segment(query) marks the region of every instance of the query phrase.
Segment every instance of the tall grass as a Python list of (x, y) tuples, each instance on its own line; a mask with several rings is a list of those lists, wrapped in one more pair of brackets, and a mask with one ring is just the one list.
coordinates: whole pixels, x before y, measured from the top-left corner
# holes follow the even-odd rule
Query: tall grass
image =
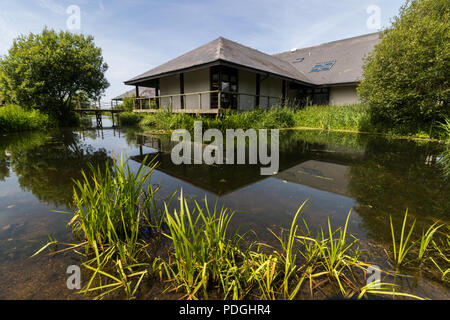
[(365, 131), (372, 131), (373, 129), (370, 124), (370, 115), (368, 107), (361, 105), (350, 105), (346, 106), (312, 106), (306, 107), (295, 112), (295, 122), (296, 126), (301, 127), (319, 128), (327, 130), (331, 129), (340, 130)]
[(134, 117), (126, 113), (122, 113), (121, 115), (125, 121), (121, 121), (123, 125), (133, 125), (139, 120), (139, 126), (145, 129), (172, 130), (183, 128), (189, 130), (193, 130), (194, 122), (200, 120), (203, 122), (203, 129), (216, 128), (221, 130), (238, 128), (247, 129), (252, 128), (256, 129), (267, 128), (290, 128), (295, 126), (294, 111), (289, 108), (271, 108), (273, 109), (263, 110), (259, 109), (240, 113), (230, 112), (225, 112), (220, 119), (212, 118), (208, 116), (198, 116), (180, 113), (172, 113), (167, 111), (163, 111), (147, 114), (140, 119), (138, 115)]
[(54, 122), (49, 119), (48, 115), (42, 113), (37, 110), (26, 110), (18, 106), (12, 105), (8, 105), (0, 108), (0, 132), (4, 133), (11, 132), (17, 132), (24, 131), (41, 129), (49, 127), (54, 126)]
[(142, 261), (149, 257), (147, 251), (150, 244), (147, 239), (143, 239), (139, 234), (143, 226), (158, 231), (161, 224), (161, 217), (156, 210), (155, 195), (159, 188), (153, 188), (149, 181), (156, 165), (155, 160), (144, 161), (137, 170), (133, 170), (122, 157), (113, 159), (111, 170), (108, 163), (105, 168), (91, 167), (91, 173), (82, 172), (83, 180), (75, 181), (73, 209), (75, 214), (69, 224), (72, 228), (74, 235), (82, 242), (68, 248), (75, 249), (83, 246), (86, 260), (83, 265), (92, 272), (91, 277), (81, 292), (87, 293), (101, 291), (99, 298), (122, 287), (129, 298), (133, 298), (140, 283), (148, 271), (149, 263)]

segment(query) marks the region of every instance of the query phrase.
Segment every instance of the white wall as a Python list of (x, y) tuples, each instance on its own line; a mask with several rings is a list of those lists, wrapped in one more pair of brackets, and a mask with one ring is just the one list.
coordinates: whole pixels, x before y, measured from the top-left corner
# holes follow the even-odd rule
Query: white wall
[[(198, 70), (184, 73), (184, 93), (189, 93), (210, 91), (210, 70), (208, 68)], [(160, 78), (160, 92), (161, 96), (175, 94), (180, 94), (180, 74)], [(199, 109), (199, 95), (189, 95), (184, 97), (185, 101), (185, 109)], [(202, 94), (201, 97), (202, 109), (210, 109), (210, 94)], [(181, 109), (181, 97), (172, 97), (172, 109)], [(170, 107), (170, 98), (166, 97), (167, 98), (161, 98), (161, 107)]]
[[(282, 96), (282, 80), (280, 79), (270, 77), (268, 78), (261, 76), (262, 81), (260, 87), (260, 108), (266, 108), (269, 106), (274, 106), (279, 104)], [(268, 100), (267, 97), (263, 96), (268, 96), (273, 97)]]
[[(180, 94), (180, 77), (177, 73), (177, 75), (168, 76), (160, 78), (160, 95), (162, 96), (174, 94)], [(181, 105), (181, 100), (179, 96), (177, 97), (172, 97), (172, 109), (180, 109)], [(161, 108), (170, 108), (170, 98), (166, 97), (160, 99), (160, 104)]]
[(329, 100), (331, 105), (348, 105), (357, 104), (360, 102), (358, 98), (355, 85), (351, 85), (353, 86), (343, 86), (331, 87), (330, 89), (330, 93)]
[(251, 95), (241, 95), (239, 99), (239, 110), (250, 110), (254, 108), (256, 100), (255, 98), (256, 90), (256, 74), (254, 73), (239, 70), (238, 79), (238, 91), (241, 93), (247, 93)]
[[(195, 70), (197, 71), (188, 72), (184, 74), (184, 92), (186, 93), (199, 92), (210, 91), (210, 68), (204, 68), (206, 69)], [(186, 96), (185, 107), (187, 109), (199, 109), (199, 95), (192, 95), (190, 96)], [(210, 109), (210, 94), (202, 94), (201, 99), (202, 109)]]

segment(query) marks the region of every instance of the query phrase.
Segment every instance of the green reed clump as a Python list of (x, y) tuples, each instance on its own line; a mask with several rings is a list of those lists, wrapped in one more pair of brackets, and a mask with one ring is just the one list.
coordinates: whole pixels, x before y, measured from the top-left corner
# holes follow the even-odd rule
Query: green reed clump
[(369, 109), (363, 105), (350, 105), (346, 106), (308, 106), (295, 112), (295, 120), (296, 126), (301, 127), (319, 128), (327, 130), (331, 129), (338, 130), (367, 131), (374, 131), (370, 124), (370, 116)]
[[(436, 236), (441, 228), (446, 227), (449, 231), (449, 226), (444, 224), (434, 223), (425, 230), (424, 229), (419, 237), (414, 240), (412, 236), (416, 221), (415, 219), (409, 228), (407, 225), (408, 210), (406, 210), (401, 229), (399, 234), (395, 233), (391, 216), (390, 223), (392, 242), (392, 253), (393, 257), (389, 257), (397, 272), (400, 267), (409, 267), (413, 263), (417, 263), (416, 268), (426, 271), (430, 271), (430, 267), (425, 264), (430, 261), (434, 264), (442, 275), (442, 280), (445, 280), (447, 274), (450, 272), (448, 267), (442, 268), (436, 261), (443, 261), (447, 266), (450, 261), (449, 257), (450, 245), (450, 237), (448, 232), (441, 234), (436, 240)], [(444, 236), (444, 241), (442, 241), (442, 235)]]
[(433, 247), (436, 251), (437, 254), (433, 257), (429, 258), (441, 274), (441, 279), (446, 282), (450, 283), (450, 225), (445, 225), (446, 229), (445, 238), (434, 241), (432, 241)]
[(169, 211), (166, 205), (164, 220), (170, 232), (162, 233), (171, 240), (173, 259), (169, 262), (163, 262), (162, 267), (167, 273), (168, 278), (173, 282), (176, 290), (185, 290), (187, 299), (208, 298), (209, 291), (218, 291), (226, 297), (231, 296), (235, 299), (241, 298), (242, 293), (240, 267), (238, 261), (242, 254), (237, 245), (238, 238), (236, 234), (229, 239), (227, 237), (228, 226), (233, 215), (225, 209), (210, 209), (206, 200), (204, 209), (196, 201), (194, 208), (190, 208), (181, 191), (179, 210)]
[(0, 133), (15, 132), (34, 130), (55, 126), (55, 124), (47, 115), (42, 113), (37, 110), (26, 110), (18, 106), (12, 105), (8, 105), (0, 108)]
[(400, 236), (398, 236), (399, 244), (397, 241), (391, 215), (390, 218), (390, 224), (392, 240), (393, 248), (392, 247), (393, 256), (393, 260), (396, 266), (399, 267), (406, 262), (405, 260), (406, 256), (413, 246), (414, 244), (412, 240), (411, 241), (411, 237), (416, 221), (415, 219), (409, 230), (408, 232), (406, 228), (407, 217), (408, 209), (405, 214), (401, 230)]
[[(117, 159), (113, 158), (111, 170), (108, 164), (104, 169), (91, 167), (91, 171), (88, 175), (83, 171), (83, 180), (75, 181), (73, 206), (75, 214), (69, 223), (76, 237), (81, 239), (81, 243), (72, 247), (84, 247), (87, 260), (82, 264), (93, 272), (90, 280), (82, 292), (88, 292), (109, 289), (100, 295), (102, 296), (122, 287), (129, 298), (133, 298), (137, 288), (143, 277), (147, 272), (148, 263), (141, 263), (142, 259), (148, 256), (147, 249), (150, 244), (140, 236), (141, 226), (159, 230), (160, 224), (160, 219), (156, 208), (155, 195), (158, 190), (149, 183), (156, 164), (154, 159), (146, 164), (146, 158), (137, 170), (133, 170), (121, 157)], [(105, 277), (110, 279), (112, 283), (103, 283)], [(98, 285), (94, 287), (94, 280), (98, 280)], [(134, 289), (130, 286), (136, 281)]]

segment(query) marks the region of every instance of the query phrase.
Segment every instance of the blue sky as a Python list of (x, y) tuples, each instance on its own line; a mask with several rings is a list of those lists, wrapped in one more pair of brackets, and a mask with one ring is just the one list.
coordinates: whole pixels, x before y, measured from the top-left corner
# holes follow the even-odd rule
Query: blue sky
[(77, 5), (81, 12), (80, 29), (74, 31), (94, 35), (96, 44), (103, 49), (103, 56), (109, 67), (106, 77), (111, 85), (106, 92), (105, 101), (132, 88), (122, 84), (127, 80), (160, 64), (216, 38), (222, 36), (270, 54), (378, 31), (367, 26), (367, 21), (373, 12), (366, 12), (369, 7), (375, 5), (380, 9), (380, 28), (389, 26), (391, 19), (396, 15), (404, 0), (327, 0), (247, 0), (205, 0), (129, 0), (125, 1), (113, 0), (13, 0), (0, 0), (0, 55), (5, 55), (15, 37), (21, 34), (31, 32), (40, 32), (44, 26), (58, 30), (68, 30), (67, 21), (70, 15), (66, 11), (70, 5)]

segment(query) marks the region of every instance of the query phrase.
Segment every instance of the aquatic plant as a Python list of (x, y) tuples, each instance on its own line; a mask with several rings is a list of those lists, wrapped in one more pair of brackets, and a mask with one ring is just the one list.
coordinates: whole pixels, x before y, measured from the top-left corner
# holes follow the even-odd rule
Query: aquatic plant
[(416, 220), (415, 219), (407, 235), (405, 235), (408, 210), (406, 210), (401, 230), (401, 233), (399, 237), (399, 242), (398, 246), (395, 235), (394, 228), (392, 221), (392, 217), (390, 215), (390, 224), (392, 240), (393, 248), (393, 252), (394, 258), (393, 260), (397, 267), (401, 267), (400, 266), (405, 263), (405, 258), (407, 254), (412, 248), (414, 243), (410, 243), (411, 234), (412, 234)]
[(423, 262), (426, 253), (432, 240), (434, 235), (438, 230), (439, 229), (445, 225), (438, 225), (438, 222), (435, 222), (434, 224), (429, 227), (426, 231), (422, 231), (422, 234), (419, 240), (419, 244), (418, 261)]
[[(167, 272), (168, 279), (175, 283), (175, 290), (185, 289), (187, 299), (195, 299), (199, 297), (208, 297), (208, 290), (217, 288), (227, 297), (231, 293), (234, 299), (240, 298), (242, 289), (240, 285), (240, 268), (236, 260), (242, 255), (237, 244), (239, 237), (235, 234), (228, 240), (227, 235), (228, 226), (232, 217), (233, 213), (223, 208), (219, 210), (216, 206), (211, 210), (208, 205), (206, 198), (204, 209), (196, 201), (193, 209), (190, 208), (181, 190), (179, 212), (175, 209), (172, 213), (166, 206), (164, 220), (170, 232), (162, 232), (171, 242), (173, 250), (173, 262), (163, 262), (162, 266)], [(199, 292), (201, 288), (201, 296)]]
[[(139, 236), (141, 227), (145, 227), (159, 230), (161, 219), (156, 208), (155, 195), (158, 189), (153, 187), (149, 182), (156, 165), (155, 158), (147, 162), (146, 158), (137, 170), (133, 170), (121, 156), (117, 159), (113, 156), (113, 166), (112, 171), (107, 164), (105, 168), (92, 167), (89, 175), (82, 171), (83, 179), (75, 182), (73, 203), (74, 215), (68, 225), (72, 227), (73, 234), (83, 242), (71, 246), (65, 250), (75, 249), (80, 247), (84, 248), (84, 255), (87, 259), (82, 265), (92, 271), (91, 278), (81, 292), (85, 293), (109, 289), (97, 297), (101, 297), (123, 287), (128, 298), (133, 298), (142, 279), (147, 273), (148, 263), (141, 263), (143, 257), (148, 257), (147, 249), (151, 243)], [(112, 283), (104, 283), (104, 278), (111, 279)], [(94, 286), (94, 280), (99, 284)]]

